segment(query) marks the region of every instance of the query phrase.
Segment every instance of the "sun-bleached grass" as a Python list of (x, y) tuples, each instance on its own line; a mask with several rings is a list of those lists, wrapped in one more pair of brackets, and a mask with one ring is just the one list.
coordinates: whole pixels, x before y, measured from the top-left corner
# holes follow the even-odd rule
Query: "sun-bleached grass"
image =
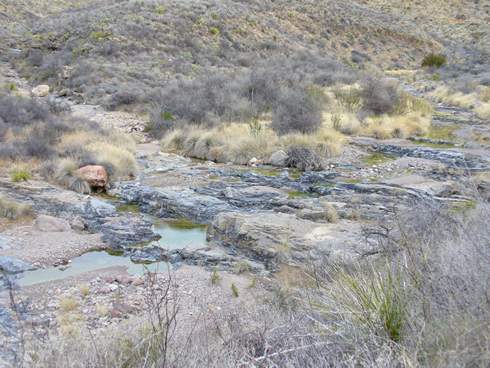
[(484, 102), (475, 108), (475, 113), (482, 119), (486, 120), (490, 120), (490, 102)]
[(404, 138), (426, 134), (430, 126), (433, 110), (432, 106), (429, 102), (402, 91), (398, 93), (398, 97), (391, 113), (378, 115), (369, 115), (362, 120), (357, 116), (363, 105), (361, 93), (361, 87), (357, 84), (350, 85), (336, 86), (327, 93), (330, 99), (331, 107), (323, 114), (324, 124), (344, 134), (370, 136), (380, 139), (395, 138)]
[(469, 93), (464, 93), (459, 91), (455, 91), (445, 86), (441, 86), (431, 93), (431, 95), (436, 101), (463, 108), (473, 110), (479, 118), (486, 120), (490, 119), (490, 87), (477, 85), (477, 86), (472, 87), (473, 92)]
[(87, 151), (97, 157), (97, 161), (111, 171), (111, 177), (116, 178), (127, 178), (135, 175), (136, 171), (136, 161), (133, 154), (125, 148), (119, 147), (107, 142), (95, 142), (90, 144), (86, 147)]
[(0, 195), (0, 217), (7, 218), (7, 219), (14, 220), (31, 215), (32, 213), (32, 208), (28, 205), (22, 204), (5, 198)]
[(431, 126), (432, 106), (422, 99), (400, 92), (392, 113), (379, 115), (369, 115), (361, 120), (359, 113), (363, 105), (360, 84), (340, 85), (323, 89), (325, 99), (321, 125), (315, 132), (307, 133), (293, 132), (279, 136), (271, 127), (269, 118), (255, 121), (251, 124), (239, 123), (229, 123), (211, 127), (189, 125), (169, 131), (163, 138), (161, 142), (163, 149), (179, 153), (187, 156), (219, 162), (231, 162), (239, 164), (246, 164), (254, 157), (260, 160), (267, 160), (274, 151), (281, 150), (287, 151), (289, 147), (296, 146), (308, 148), (323, 158), (333, 157), (341, 153), (345, 135), (359, 135), (375, 137), (379, 139), (396, 138), (405, 138), (427, 134)]
[(324, 157), (330, 157), (340, 154), (344, 138), (342, 134), (327, 126), (322, 126), (317, 132), (310, 134), (293, 133), (279, 136), (269, 127), (268, 122), (262, 122), (262, 128), (259, 133), (252, 132), (247, 124), (232, 123), (209, 129), (193, 126), (189, 126), (183, 129), (176, 129), (168, 133), (162, 140), (162, 147), (167, 150), (174, 151), (189, 156), (219, 162), (233, 162), (239, 164), (246, 164), (253, 158), (265, 160), (274, 152), (281, 149), (286, 149), (291, 146), (300, 146), (309, 148)]
[(57, 160), (54, 165), (51, 175), (51, 179), (68, 188), (83, 193), (91, 192), (89, 186), (74, 175), (74, 172), (80, 167), (89, 164), (98, 164), (104, 166), (108, 172), (111, 180), (124, 179), (135, 175), (137, 168), (136, 161), (134, 157), (135, 143), (130, 137), (114, 132), (103, 134), (85, 130), (79, 130), (64, 134), (59, 141), (56, 148), (62, 158)]
[(460, 107), (468, 109), (472, 108), (476, 105), (478, 101), (478, 97), (477, 93), (473, 93), (467, 94), (457, 91), (453, 91), (445, 86), (440, 86), (429, 95), (437, 101)]
[(413, 136), (420, 136), (428, 133), (431, 125), (431, 119), (419, 113), (411, 113), (406, 115), (399, 115), (395, 116), (385, 115), (367, 118), (360, 131), (361, 136), (362, 135), (374, 137), (378, 139), (399, 138), (407, 138)]

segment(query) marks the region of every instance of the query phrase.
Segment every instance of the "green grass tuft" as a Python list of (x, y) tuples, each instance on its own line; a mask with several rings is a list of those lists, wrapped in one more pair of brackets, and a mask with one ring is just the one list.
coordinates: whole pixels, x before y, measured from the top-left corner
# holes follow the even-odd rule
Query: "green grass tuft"
[(30, 180), (32, 177), (31, 173), (25, 168), (24, 168), (16, 167), (18, 168), (13, 168), (10, 172), (10, 177), (13, 182), (17, 182), (26, 181)]
[(237, 287), (233, 282), (231, 285), (231, 289), (233, 297), (238, 298), (239, 296), (239, 292)]

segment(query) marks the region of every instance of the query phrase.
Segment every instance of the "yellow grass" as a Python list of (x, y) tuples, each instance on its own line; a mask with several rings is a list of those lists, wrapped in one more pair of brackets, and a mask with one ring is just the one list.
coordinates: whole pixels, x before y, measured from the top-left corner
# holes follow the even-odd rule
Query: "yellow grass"
[(268, 159), (273, 152), (282, 149), (287, 150), (289, 146), (297, 145), (304, 146), (312, 149), (324, 156), (331, 157), (340, 153), (344, 138), (342, 134), (324, 124), (317, 133), (311, 134), (290, 134), (279, 136), (270, 128), (268, 122), (262, 122), (262, 130), (256, 134), (252, 132), (247, 124), (233, 123), (214, 128), (208, 129), (192, 126), (175, 130), (167, 134), (161, 142), (164, 149), (184, 154), (193, 157), (220, 162), (233, 162), (239, 164), (245, 164), (254, 157), (258, 159)]
[(465, 94), (461, 92), (455, 92), (444, 86), (436, 88), (436, 90), (430, 94), (434, 98), (439, 102), (442, 102), (451, 105), (469, 109), (475, 106), (478, 102), (478, 94), (476, 93)]
[(136, 161), (132, 153), (124, 148), (115, 146), (110, 143), (104, 142), (95, 142), (90, 144), (86, 147), (87, 151), (93, 154), (97, 157), (97, 161), (102, 164), (108, 164), (113, 170), (113, 177), (120, 178), (124, 178), (136, 174)]
[(431, 125), (431, 119), (419, 113), (409, 113), (411, 114), (394, 116), (383, 115), (378, 117), (371, 117), (366, 119), (365, 123), (361, 129), (361, 135), (364, 135), (374, 137), (378, 139), (386, 139), (394, 137), (399, 138), (407, 138), (407, 137), (423, 135), (428, 133)]
[(486, 102), (488, 103), (482, 103), (478, 106), (475, 109), (476, 114), (482, 119), (486, 120), (490, 120), (490, 102)]

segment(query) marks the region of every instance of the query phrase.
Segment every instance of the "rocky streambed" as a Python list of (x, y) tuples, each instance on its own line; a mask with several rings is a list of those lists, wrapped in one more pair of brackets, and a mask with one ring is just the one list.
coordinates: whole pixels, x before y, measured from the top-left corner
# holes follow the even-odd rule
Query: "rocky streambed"
[[(138, 144), (139, 176), (131, 181), (114, 183), (104, 195), (81, 195), (34, 179), (20, 185), (0, 177), (0, 195), (32, 207), (34, 216), (19, 223), (2, 223), (0, 229), (0, 311), (1, 333), (5, 342), (1, 357), (8, 362), (20, 344), (19, 328), (26, 323), (39, 329), (57, 326), (58, 298), (76, 295), (89, 312), (100, 304), (108, 305), (108, 312), (90, 319), (93, 326), (102, 327), (141, 310), (141, 296), (145, 287), (142, 275), (147, 270), (154, 272), (180, 272), (190, 285), (208, 285), (201, 280), (216, 269), (235, 277), (249, 277), (242, 274), (271, 277), (283, 267), (300, 267), (320, 259), (335, 263), (349, 263), (361, 258), (376, 256), (378, 249), (366, 234), (375, 233), (380, 223), (387, 224), (393, 220), (393, 213), (411, 208), (420, 201), (435, 206), (453, 206), (460, 211), (471, 207), (477, 197), (489, 198), (489, 147), (475, 142), (468, 147), (438, 143), (401, 140), (380, 141), (366, 138), (352, 138), (341, 158), (331, 160), (323, 171), (306, 172), (269, 166), (238, 166), (192, 160), (175, 154), (161, 152), (157, 142)], [(471, 115), (460, 119), (438, 117), (436, 124), (460, 124), (458, 129), (466, 131), (476, 126), (481, 134), (482, 125), (468, 124)], [(114, 114), (84, 107), (75, 109), (79, 114), (89, 110), (92, 119), (99, 121), (114, 120)], [(12, 308), (13, 294), (21, 300), (20, 307)], [(79, 284), (89, 288), (81, 299)]]

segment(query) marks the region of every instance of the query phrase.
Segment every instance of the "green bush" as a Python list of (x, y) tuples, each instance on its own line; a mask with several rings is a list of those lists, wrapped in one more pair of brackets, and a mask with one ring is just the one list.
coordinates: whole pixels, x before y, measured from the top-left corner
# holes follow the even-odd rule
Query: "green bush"
[(15, 182), (27, 181), (31, 179), (32, 177), (30, 173), (27, 169), (23, 168), (15, 168), (11, 170), (10, 175), (12, 181)]
[(217, 35), (221, 32), (220, 31), (217, 27), (211, 27), (209, 30), (209, 32), (213, 35)]
[(426, 56), (425, 56), (422, 62), (422, 67), (434, 67), (438, 68), (446, 64), (447, 60), (446, 56), (441, 54), (430, 54)]

